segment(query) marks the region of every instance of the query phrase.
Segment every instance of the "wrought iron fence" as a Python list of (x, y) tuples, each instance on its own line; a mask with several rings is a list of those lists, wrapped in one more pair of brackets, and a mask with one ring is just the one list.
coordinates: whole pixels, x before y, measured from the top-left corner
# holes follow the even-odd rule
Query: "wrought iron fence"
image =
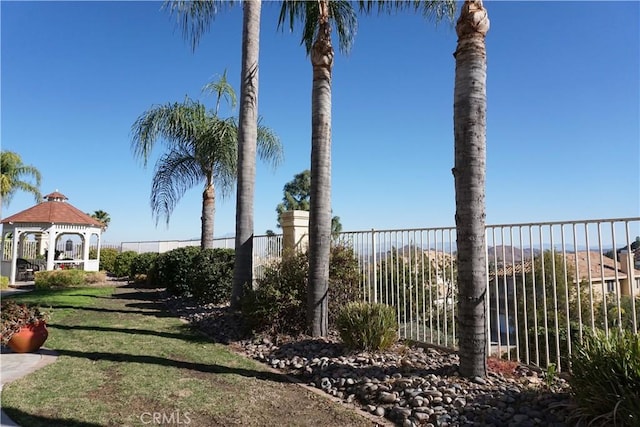
[[(560, 370), (568, 368), (568, 362), (576, 342), (589, 332), (600, 328), (607, 333), (614, 328), (630, 330), (637, 334), (640, 315), (640, 234), (640, 218), (622, 218), (576, 221), (491, 225), (486, 227), (486, 303), (488, 350), (491, 354), (544, 367), (553, 364)], [(357, 256), (362, 278), (361, 285), (365, 300), (384, 303), (395, 307), (400, 325), (399, 333), (401, 337), (453, 348), (457, 346), (457, 284), (456, 235), (455, 228), (426, 228), (399, 230), (376, 230), (342, 233), (338, 241), (352, 247)]]

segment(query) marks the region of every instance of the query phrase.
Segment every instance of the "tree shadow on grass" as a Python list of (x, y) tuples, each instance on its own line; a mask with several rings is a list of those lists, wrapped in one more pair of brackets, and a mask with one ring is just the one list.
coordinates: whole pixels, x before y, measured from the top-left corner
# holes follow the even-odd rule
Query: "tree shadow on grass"
[(103, 425), (89, 422), (85, 422), (68, 418), (56, 418), (34, 415), (22, 411), (16, 408), (10, 407), (6, 407), (3, 403), (3, 411), (14, 421), (20, 425), (34, 427), (103, 427)]
[[(157, 289), (157, 288), (146, 290), (141, 288), (134, 284), (129, 284), (131, 285), (122, 286), (118, 288), (121, 292), (115, 292), (111, 297), (112, 299), (135, 300), (144, 301), (148, 301), (161, 300), (165, 292), (163, 289)], [(121, 290), (126, 289), (126, 292)]]
[[(152, 314), (156, 315), (158, 311), (159, 312), (166, 313), (165, 304), (158, 302), (140, 302), (136, 303), (131, 303), (125, 304), (125, 308), (126, 307), (138, 308), (142, 310), (148, 310), (148, 314)], [(153, 314), (152, 311), (157, 312)]]
[(221, 374), (233, 374), (253, 378), (260, 380), (287, 383), (292, 382), (290, 377), (283, 374), (270, 372), (240, 368), (234, 368), (221, 365), (198, 363), (146, 355), (134, 355), (122, 353), (98, 352), (85, 352), (70, 350), (57, 349), (56, 352), (61, 356), (65, 356), (89, 359), (93, 361), (103, 360), (115, 362), (134, 363), (140, 363), (152, 365), (172, 367), (182, 369), (204, 373)]
[(96, 307), (81, 306), (67, 305), (50, 305), (42, 304), (41, 307), (45, 309), (51, 308), (52, 309), (68, 309), (90, 311), (106, 313), (140, 314), (149, 316), (160, 317), (173, 317), (168, 312), (162, 311), (140, 310), (112, 309)]
[(107, 332), (112, 332), (136, 335), (155, 336), (163, 338), (176, 339), (196, 343), (211, 343), (211, 341), (206, 337), (191, 332), (188, 325), (180, 325), (185, 329), (185, 333), (180, 333), (160, 332), (151, 330), (137, 329), (116, 328), (99, 326), (84, 326), (76, 325), (72, 326), (53, 324), (49, 324), (46, 326), (50, 329), (55, 329), (71, 331), (84, 331)]

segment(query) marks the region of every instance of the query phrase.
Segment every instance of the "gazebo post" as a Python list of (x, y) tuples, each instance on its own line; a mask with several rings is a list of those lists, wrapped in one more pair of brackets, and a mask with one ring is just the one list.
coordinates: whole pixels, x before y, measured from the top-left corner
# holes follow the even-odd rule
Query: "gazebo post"
[(88, 264), (89, 258), (89, 249), (91, 232), (89, 231), (90, 232), (84, 231), (86, 232), (82, 233), (83, 239), (83, 269), (86, 269)]
[(18, 228), (14, 228), (13, 232), (12, 243), (12, 254), (11, 267), (10, 280), (10, 284), (14, 285), (16, 280), (17, 267), (18, 247), (19, 235), (20, 233)]
[(55, 244), (56, 236), (55, 227), (53, 224), (48, 233), (49, 239), (47, 257), (47, 263), (46, 270), (49, 271), (54, 269), (54, 262), (56, 249)]

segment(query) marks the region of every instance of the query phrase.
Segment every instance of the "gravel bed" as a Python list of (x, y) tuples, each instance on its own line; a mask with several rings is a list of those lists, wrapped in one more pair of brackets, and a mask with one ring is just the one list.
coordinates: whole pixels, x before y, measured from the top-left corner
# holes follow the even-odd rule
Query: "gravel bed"
[(336, 333), (325, 339), (306, 337), (250, 337), (243, 334), (240, 315), (223, 306), (200, 306), (186, 299), (167, 296), (165, 302), (172, 312), (186, 320), (218, 342), (227, 344), (253, 358), (291, 375), (310, 385), (346, 402), (360, 406), (363, 410), (391, 421), (398, 426), (550, 426), (555, 427), (568, 426), (568, 409), (571, 403), (568, 383), (560, 377), (554, 378), (551, 384), (547, 384), (539, 370), (519, 364), (510, 376), (490, 371), (486, 378), (466, 379), (458, 374), (459, 360), (457, 354), (432, 348), (397, 344), (387, 352), (347, 352)]

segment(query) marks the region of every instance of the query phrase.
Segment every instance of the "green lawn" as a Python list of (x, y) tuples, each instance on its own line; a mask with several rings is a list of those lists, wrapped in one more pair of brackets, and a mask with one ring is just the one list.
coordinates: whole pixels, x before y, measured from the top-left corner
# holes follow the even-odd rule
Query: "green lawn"
[(121, 288), (86, 288), (56, 291), (38, 291), (14, 297), (18, 300), (38, 303), (52, 315), (49, 324), (49, 339), (44, 346), (60, 354), (57, 361), (26, 377), (6, 385), (2, 393), (2, 408), (22, 426), (127, 426), (160, 425), (219, 426), (237, 425), (260, 426), (312, 426), (321, 425), (344, 426), (371, 426), (372, 422), (338, 404), (289, 382), (282, 375), (270, 372), (262, 365), (232, 352), (225, 346), (213, 343), (193, 331), (183, 322), (169, 315), (154, 301), (155, 291)]

